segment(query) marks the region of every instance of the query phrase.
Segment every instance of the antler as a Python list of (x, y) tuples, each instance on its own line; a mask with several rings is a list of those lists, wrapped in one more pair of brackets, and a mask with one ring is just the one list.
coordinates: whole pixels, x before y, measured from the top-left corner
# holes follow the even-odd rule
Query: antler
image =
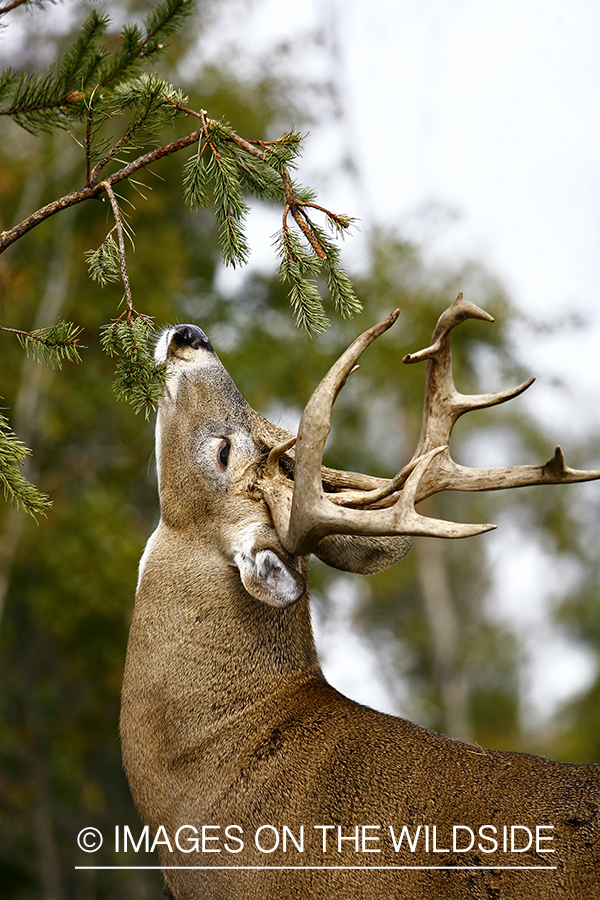
[(464, 300), (461, 292), (453, 305), (442, 314), (433, 333), (431, 346), (417, 353), (405, 355), (402, 362), (410, 364), (428, 359), (422, 431), (414, 458), (418, 458), (434, 447), (445, 445), (446, 449), (437, 457), (422, 479), (417, 494), (417, 502), (436, 492), (449, 489), (466, 491), (495, 490), (531, 485), (580, 482), (600, 478), (599, 470), (581, 471), (567, 467), (561, 448), (557, 446), (553, 457), (542, 465), (515, 466), (481, 469), (461, 466), (451, 459), (448, 448), (453, 427), (458, 418), (467, 412), (500, 404), (518, 396), (533, 384), (535, 377), (510, 390), (482, 395), (464, 395), (457, 391), (453, 380), (450, 339), (452, 329), (466, 319), (473, 318), (494, 322), (493, 318), (475, 305)]
[[(279, 467), (279, 458), (295, 442), (289, 441), (271, 451), (261, 483), (261, 489), (269, 505), (280, 540), (289, 552), (300, 555), (309, 554), (322, 537), (331, 534), (387, 535), (402, 534), (456, 538), (474, 535), (493, 529), (494, 525), (461, 524), (420, 516), (415, 509), (415, 504), (433, 493), (444, 490), (494, 490), (527, 485), (575, 482), (600, 478), (599, 470), (580, 471), (567, 468), (560, 447), (547, 463), (540, 466), (516, 466), (486, 469), (468, 468), (453, 462), (448, 449), (453, 425), (466, 412), (499, 404), (519, 395), (533, 383), (533, 378), (511, 390), (491, 394), (463, 395), (456, 390), (453, 379), (450, 343), (451, 330), (469, 317), (493, 322), (493, 317), (459, 295), (453, 305), (442, 314), (433, 333), (431, 345), (422, 351), (404, 357), (405, 364), (428, 360), (422, 431), (413, 459), (390, 481), (345, 473), (326, 480), (359, 488), (325, 493), (324, 475), (333, 471), (322, 469), (322, 456), (329, 431), (332, 405), (358, 358), (370, 343), (395, 323), (399, 309), (357, 338), (334, 365), (315, 390), (304, 410), (295, 444), (294, 490), (290, 504), (289, 493), (281, 490), (283, 477)], [(371, 483), (374, 489), (364, 490)]]

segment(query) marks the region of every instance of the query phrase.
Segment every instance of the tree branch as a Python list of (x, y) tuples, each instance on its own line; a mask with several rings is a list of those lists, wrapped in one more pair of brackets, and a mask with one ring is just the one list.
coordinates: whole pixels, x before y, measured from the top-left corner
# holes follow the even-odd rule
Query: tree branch
[(6, 14), (21, 5), (28, 2), (28, 0), (13, 0), (15, 1), (4, 7), (0, 7), (0, 15)]
[(201, 128), (177, 140), (148, 152), (106, 178), (100, 183), (87, 185), (64, 196), (44, 206), (12, 228), (0, 234), (0, 254), (16, 241), (42, 222), (59, 212), (86, 200), (96, 198), (106, 191), (106, 185), (114, 185), (128, 178), (137, 171), (144, 168), (160, 159), (198, 142), (204, 130)]

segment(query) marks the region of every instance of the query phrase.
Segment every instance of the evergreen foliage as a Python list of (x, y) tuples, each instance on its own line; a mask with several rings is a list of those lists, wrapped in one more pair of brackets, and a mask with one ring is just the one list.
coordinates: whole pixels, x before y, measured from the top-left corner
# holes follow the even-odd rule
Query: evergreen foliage
[(102, 338), (103, 349), (110, 355), (118, 358), (114, 386), (117, 398), (130, 403), (136, 413), (143, 411), (147, 419), (159, 401), (165, 379), (165, 366), (155, 364), (150, 344), (154, 333), (151, 323), (139, 315), (129, 321), (122, 319), (104, 327)]
[[(0, 413), (0, 482), (5, 498), (35, 517), (40, 514), (45, 514), (52, 504), (47, 496), (27, 480), (20, 470), (30, 452), (19, 439), (9, 426), (6, 418)], [(61, 369), (63, 361), (80, 362), (78, 339), (81, 329), (70, 322), (57, 321), (53, 326), (28, 332), (11, 329), (3, 329), (15, 333), (26, 353), (38, 362)]]
[(88, 264), (88, 270), (91, 278), (102, 286), (118, 281), (121, 277), (121, 257), (118, 245), (115, 241), (111, 231), (106, 237), (101, 245), (95, 250), (86, 251), (86, 256)]
[[(297, 325), (315, 335), (329, 325), (320, 290), (327, 289), (335, 312), (347, 318), (361, 309), (348, 275), (341, 269), (339, 249), (308, 214), (309, 209), (321, 213), (338, 237), (348, 231), (352, 220), (316, 205), (313, 192), (293, 183), (289, 172), (297, 167), (303, 139), (296, 130), (284, 134), (274, 142), (250, 141), (240, 137), (229, 124), (208, 117), (207, 112), (189, 109), (186, 95), (157, 74), (143, 70), (158, 59), (194, 7), (191, 0), (162, 0), (147, 14), (143, 25), (126, 24), (114, 49), (108, 41), (109, 16), (92, 9), (69, 48), (55, 65), (43, 72), (18, 73), (8, 66), (0, 75), (0, 116), (7, 116), (34, 135), (65, 128), (75, 135), (85, 154), (86, 187), (58, 199), (0, 236), (0, 253), (51, 214), (107, 191), (116, 221), (98, 249), (86, 253), (90, 278), (103, 286), (122, 278), (128, 310), (126, 321), (117, 327), (118, 341), (102, 341), (118, 357), (115, 386), (117, 396), (148, 412), (155, 404), (162, 386), (160, 373), (149, 363), (137, 313), (132, 319), (133, 305), (123, 234), (131, 234), (112, 186), (125, 179), (144, 197), (143, 189), (133, 176), (159, 158), (197, 142), (197, 151), (183, 168), (183, 197), (191, 209), (212, 205), (217, 224), (222, 257), (226, 265), (244, 266), (250, 255), (245, 229), (249, 195), (284, 206), (282, 232), (276, 243), (282, 277), (289, 282), (291, 306)], [(26, 347), (42, 361), (57, 362), (71, 358), (65, 349), (74, 343), (41, 339), (28, 337)], [(188, 136), (160, 145), (165, 128), (179, 119), (192, 119), (198, 127)], [(136, 160), (128, 159), (135, 152), (142, 153)], [(132, 329), (128, 340), (123, 329)], [(11, 7), (0, 10), (1, 18)]]
[(18, 74), (6, 67), (0, 75), (0, 100), (5, 103), (10, 96), (9, 105), (0, 110), (0, 115), (9, 116), (32, 133), (68, 127), (86, 118), (88, 95), (98, 90), (114, 91), (138, 74), (141, 66), (155, 61), (166, 49), (166, 39), (179, 28), (192, 9), (191, 0), (163, 0), (147, 16), (143, 29), (136, 25), (125, 25), (117, 47), (112, 53), (102, 41), (107, 32), (109, 17), (93, 10), (86, 19), (79, 33), (61, 60), (45, 72)]
[(6, 418), (0, 412), (0, 483), (3, 489), (5, 498), (35, 517), (40, 514), (45, 515), (52, 504), (47, 495), (43, 493), (34, 485), (29, 482), (22, 473), (21, 469), (27, 457), (31, 452), (17, 437), (10, 427)]
[(39, 362), (54, 367), (62, 368), (63, 361), (80, 362), (81, 358), (79, 354), (78, 339), (82, 329), (70, 322), (58, 321), (53, 326), (35, 330), (31, 332), (17, 332), (18, 339), (28, 355), (33, 357)]
[[(343, 317), (351, 317), (362, 309), (348, 275), (340, 266), (340, 252), (321, 228), (308, 217), (306, 209), (316, 209), (323, 213), (338, 235), (343, 236), (353, 222), (350, 217), (338, 215), (316, 205), (313, 192), (293, 183), (288, 172), (297, 166), (297, 159), (302, 149), (302, 138), (298, 132), (290, 132), (267, 144), (260, 142), (252, 143), (240, 138), (226, 123), (203, 119), (206, 127), (196, 154), (188, 162), (184, 170), (184, 198), (192, 209), (208, 205), (212, 196), (224, 262), (233, 266), (247, 262), (249, 250), (242, 226), (249, 210), (243, 198), (245, 193), (284, 204), (283, 228), (275, 243), (277, 255), (281, 260), (279, 271), (281, 276), (290, 283), (290, 301), (297, 324), (311, 334), (322, 332), (329, 325), (318, 284), (318, 277), (326, 268), (328, 291), (335, 310)], [(304, 244), (299, 234), (290, 230), (288, 219), (290, 212), (304, 237)]]

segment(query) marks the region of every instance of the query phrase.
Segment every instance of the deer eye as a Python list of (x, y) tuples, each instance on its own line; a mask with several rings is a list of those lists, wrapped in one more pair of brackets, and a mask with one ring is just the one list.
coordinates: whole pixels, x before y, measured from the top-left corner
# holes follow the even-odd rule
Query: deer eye
[(223, 438), (219, 445), (217, 453), (217, 457), (220, 465), (224, 468), (226, 468), (228, 464), (229, 456), (231, 445), (228, 439)]

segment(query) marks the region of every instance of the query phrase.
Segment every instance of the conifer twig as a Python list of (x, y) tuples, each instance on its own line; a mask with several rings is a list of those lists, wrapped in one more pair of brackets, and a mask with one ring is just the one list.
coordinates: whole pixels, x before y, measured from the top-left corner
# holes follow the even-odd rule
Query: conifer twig
[(23, 475), (22, 469), (27, 457), (31, 455), (31, 450), (24, 445), (10, 427), (5, 416), (0, 411), (0, 483), (5, 499), (12, 502), (17, 508), (21, 508), (34, 517), (38, 515), (46, 515), (52, 503), (47, 495), (42, 492)]
[(121, 276), (125, 291), (125, 296), (127, 311), (127, 322), (130, 323), (132, 315), (135, 312), (133, 304), (133, 299), (127, 270), (123, 223), (119, 206), (111, 184), (108, 182), (103, 182), (107, 194), (111, 205), (114, 216), (119, 248), (120, 268)]
[(114, 185), (127, 179), (136, 172), (158, 160), (177, 152), (198, 142), (203, 132), (202, 127), (196, 131), (165, 145), (151, 150), (109, 176), (101, 182), (94, 184), (89, 184), (66, 195), (44, 206), (18, 224), (7, 230), (0, 233), (0, 254), (25, 234), (58, 212), (89, 199), (97, 198), (106, 191), (105, 184)]
[[(319, 258), (325, 259), (327, 255), (311, 227), (312, 223), (302, 212), (302, 207), (309, 207), (319, 210), (342, 227), (347, 227), (351, 220), (347, 217), (339, 216), (321, 206), (310, 201), (302, 201), (298, 199), (288, 170), (284, 168), (280, 173), (286, 200), (283, 219), (283, 228), (287, 228), (287, 217), (290, 212)], [(234, 131), (229, 129), (227, 136), (229, 140), (250, 154), (263, 162), (268, 162), (267, 154), (258, 147), (274, 146), (277, 142), (251, 142), (243, 138)], [(212, 121), (206, 118), (206, 111), (202, 110), (197, 112), (171, 99), (167, 98), (177, 109), (190, 115), (200, 118), (203, 123), (205, 140), (212, 146), (209, 133), (209, 127)], [(342, 222), (348, 223), (343, 226)]]
[(0, 7), (0, 15), (3, 15), (24, 4), (31, 1), (29, 0), (13, 0), (13, 2), (4, 7)]
[(43, 362), (52, 367), (56, 364), (61, 369), (63, 360), (75, 362), (80, 362), (81, 358), (79, 354), (79, 336), (82, 329), (69, 322), (59, 320), (52, 326), (37, 329), (31, 332), (6, 326), (0, 326), (1, 331), (15, 334), (26, 351), (28, 355), (32, 355), (37, 361)]

